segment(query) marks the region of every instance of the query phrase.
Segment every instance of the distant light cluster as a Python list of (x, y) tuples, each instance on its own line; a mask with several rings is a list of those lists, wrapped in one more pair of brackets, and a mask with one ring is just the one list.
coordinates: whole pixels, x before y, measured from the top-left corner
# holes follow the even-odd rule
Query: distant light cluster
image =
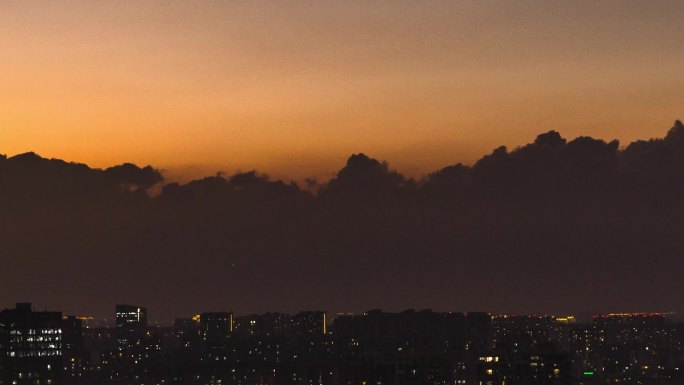
[(17, 304), (17, 308), (0, 311), (0, 384), (129, 384), (134, 385), (157, 384), (223, 385), (232, 384), (468, 384), (478, 385), (581, 384), (674, 384), (684, 379), (680, 372), (684, 359), (684, 324), (673, 322), (667, 313), (614, 313), (593, 316), (588, 322), (571, 315), (524, 315), (419, 311), (409, 310), (397, 314), (372, 309), (362, 314), (340, 313), (330, 321), (326, 311), (305, 311), (294, 314), (270, 313), (234, 316), (232, 312), (203, 312), (189, 318), (178, 318), (171, 327), (149, 326), (146, 308), (132, 305), (116, 305), (116, 327), (83, 327), (88, 317), (63, 316), (58, 312), (34, 312), (29, 304)]

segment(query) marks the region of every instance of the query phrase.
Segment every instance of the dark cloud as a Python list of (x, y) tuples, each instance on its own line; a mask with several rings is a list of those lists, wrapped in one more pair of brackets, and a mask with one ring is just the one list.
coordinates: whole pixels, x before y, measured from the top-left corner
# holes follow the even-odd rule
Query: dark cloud
[(684, 126), (678, 120), (664, 138), (633, 142), (621, 150), (618, 142), (583, 137), (567, 140), (554, 130), (540, 135), (530, 144), (511, 150), (501, 146), (471, 166), (456, 164), (439, 169), (418, 181), (402, 176), (385, 162), (355, 153), (329, 183), (308, 182), (307, 189), (251, 171), (228, 176), (220, 174), (183, 184), (167, 183), (155, 197), (144, 192), (164, 181), (158, 169), (125, 164), (102, 170), (28, 153), (12, 157), (0, 156), (0, 237), (3, 278), (0, 300), (7, 305), (24, 299), (73, 312), (80, 310), (106, 316), (117, 301), (149, 305), (153, 318), (167, 319), (201, 310), (230, 309), (240, 312), (313, 308), (353, 311), (376, 308), (430, 307), (444, 310), (479, 310), (533, 312), (595, 310), (632, 311), (667, 310), (684, 311), (677, 294), (684, 289), (680, 273), (684, 267)]
[(163, 178), (159, 171), (149, 166), (142, 168), (130, 163), (126, 163), (121, 165), (115, 166), (104, 170), (104, 175), (112, 180), (117, 182), (122, 185), (126, 185), (144, 189), (146, 189), (158, 183), (162, 182)]
[(327, 194), (364, 193), (366, 194), (374, 192), (387, 192), (398, 189), (405, 185), (407, 181), (403, 176), (394, 170), (390, 170), (388, 164), (369, 157), (362, 153), (358, 153), (350, 156), (346, 164), (327, 185), (322, 193)]

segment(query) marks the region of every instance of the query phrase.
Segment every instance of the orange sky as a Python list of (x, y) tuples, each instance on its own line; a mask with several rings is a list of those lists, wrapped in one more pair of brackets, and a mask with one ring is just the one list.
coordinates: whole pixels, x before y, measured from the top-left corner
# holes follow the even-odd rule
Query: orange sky
[(569, 139), (582, 134), (623, 141), (662, 136), (676, 118), (684, 117), (684, 1), (456, 1), (96, 1), (2, 1), (0, 10), (0, 153), (13, 154), (28, 151), (102, 167), (128, 161), (165, 168), (169, 177), (182, 179), (224, 171), (257, 169), (281, 178), (323, 177), (340, 168), (350, 153), (361, 152), (389, 161), (397, 170), (416, 176), (454, 162), (471, 162), (498, 145), (523, 145), (543, 130), (556, 129)]

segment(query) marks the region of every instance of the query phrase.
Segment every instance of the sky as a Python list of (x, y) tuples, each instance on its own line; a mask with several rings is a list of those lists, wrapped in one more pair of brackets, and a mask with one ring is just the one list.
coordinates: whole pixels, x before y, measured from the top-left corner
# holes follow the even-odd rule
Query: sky
[(185, 180), (222, 171), (257, 169), (279, 178), (301, 179), (312, 176), (328, 180), (351, 153), (364, 152), (385, 160), (407, 175), (417, 176), (455, 162), (471, 163), (500, 144), (513, 148), (531, 141), (538, 132), (554, 128), (570, 139), (582, 135), (627, 142), (657, 136), (682, 114), (684, 98), (684, 29), (680, 28), (684, 5), (681, 1), (625, 1), (316, 1), (97, 1), (2, 1), (0, 5), (0, 151), (11, 156), (28, 151), (102, 167), (127, 162), (160, 167), (168, 179)]
[[(586, 310), (683, 312), (681, 271), (683, 267), (684, 126), (680, 121), (684, 104), (684, 2), (678, 1), (230, 1), (4, 1), (0, 4), (0, 155), (0, 195), (0, 266), (4, 266), (0, 304), (34, 300), (37, 306), (102, 316), (110, 315), (115, 302), (148, 305), (162, 321), (201, 310), (261, 311), (319, 309), (346, 311), (415, 308), (533, 313)], [(316, 196), (286, 181), (317, 177)], [(408, 180), (436, 171), (415, 184)], [(460, 161), (473, 167), (446, 167)], [(220, 177), (198, 179), (224, 170)], [(254, 169), (272, 178), (245, 171)]]

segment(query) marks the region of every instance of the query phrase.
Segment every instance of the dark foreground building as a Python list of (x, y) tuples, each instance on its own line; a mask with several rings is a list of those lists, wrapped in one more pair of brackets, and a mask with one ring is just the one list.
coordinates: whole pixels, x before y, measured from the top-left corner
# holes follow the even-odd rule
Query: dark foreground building
[(0, 368), (0, 384), (5, 385), (41, 384), (52, 385), (63, 383), (63, 363), (62, 314), (58, 312), (33, 312), (30, 303), (18, 303), (15, 309), (7, 309), (0, 312)]

